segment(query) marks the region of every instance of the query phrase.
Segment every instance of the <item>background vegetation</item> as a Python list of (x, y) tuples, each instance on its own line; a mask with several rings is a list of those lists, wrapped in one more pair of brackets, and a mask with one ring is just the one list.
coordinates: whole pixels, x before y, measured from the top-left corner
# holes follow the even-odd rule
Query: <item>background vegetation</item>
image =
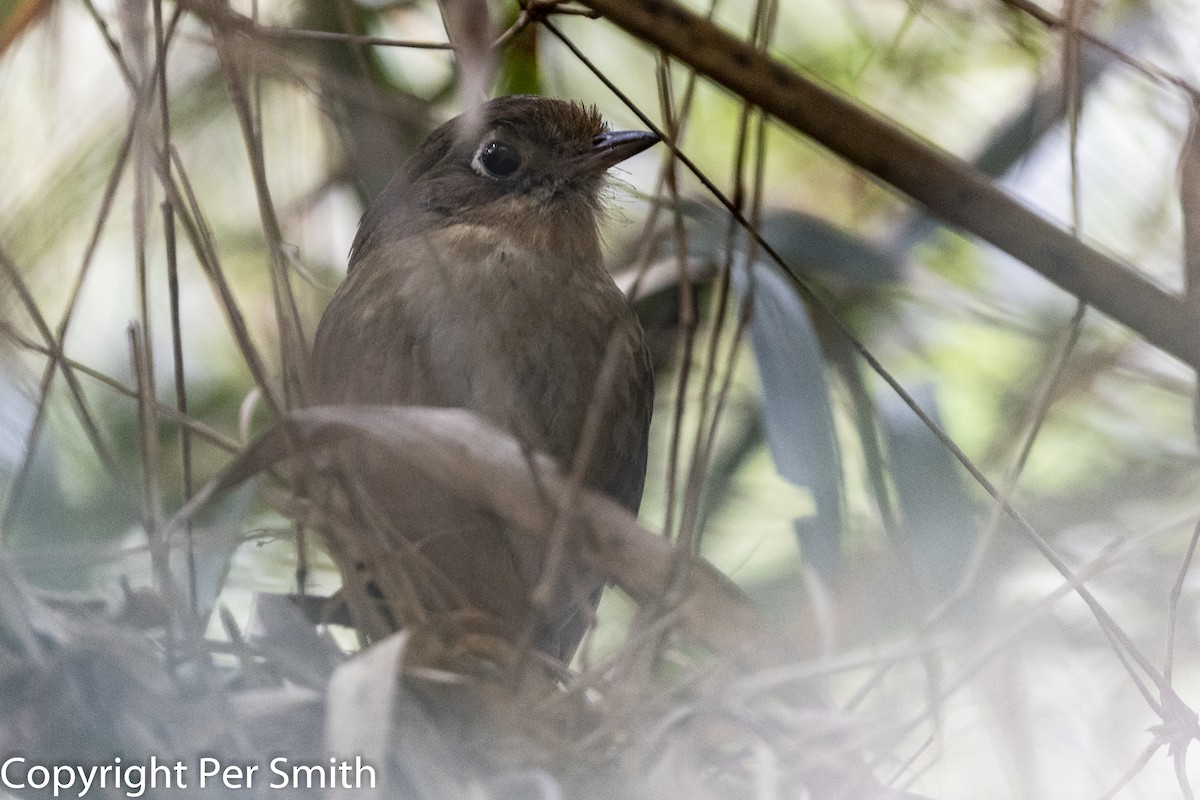
[[(716, 39), (649, 44), (582, 6), (507, 2), (127, 2), (17, 0), (0, 4), (0, 525), (4, 715), (0, 743), (64, 758), (206, 745), (231, 714), (252, 733), (310, 726), (331, 749), (347, 752), (393, 722), (359, 718), (357, 731), (330, 733), (355, 704), (325, 687), (355, 639), (297, 632), (274, 596), (296, 589), (298, 533), (279, 498), (246, 487), (218, 499), (172, 548), (158, 539), (170, 518), (288, 405), (291, 372), (342, 272), (359, 213), (430, 129), (486, 93), (530, 92), (594, 102), (615, 127), (662, 129), (671, 144), (625, 164), (606, 226), (611, 268), (626, 287), (638, 282), (637, 308), (654, 343), (659, 388), (643, 525), (702, 555), (737, 583), (796, 655), (747, 672), (679, 637), (635, 670), (648, 622), (623, 592), (611, 590), (578, 667), (602, 685), (601, 723), (575, 742), (539, 741), (482, 771), (448, 775), (430, 751), (408, 756), (426, 797), (468, 791), (498, 797), (594, 785), (550, 766), (602, 739), (611, 792), (801, 797), (793, 772), (822, 759), (866, 765), (880, 783), (935, 797), (1191, 797), (1200, 620), (1192, 558), (1200, 514), (1195, 406), (1200, 330), (1200, 197), (1194, 129), (1200, 11), (1174, 0), (1037, 5), (1021, 0), (794, 0), (688, 5), (716, 26), (909, 135), (910, 150), (863, 139), (855, 167), (817, 142), (860, 131), (856, 118), (828, 114), (809, 130), (751, 91), (731, 91), (691, 70)], [(172, 613), (165, 572), (213, 615), (203, 647), (218, 671), (201, 679), (179, 667), (188, 646), (155, 626)], [(1009, 224), (982, 244), (989, 219), (1010, 219), (973, 181), (981, 174), (1070, 237), (1070, 249), (1018, 257), (1034, 231)], [(1162, 291), (1149, 296), (1107, 291), (1087, 269), (1095, 253)], [(336, 587), (333, 569), (308, 542), (309, 591)], [(959, 225), (946, 228), (924, 209), (941, 197)], [(958, 171), (932, 175), (915, 158), (932, 154)], [(817, 683), (830, 702), (816, 711), (798, 699)], [(188, 729), (171, 727), (184, 696)]]

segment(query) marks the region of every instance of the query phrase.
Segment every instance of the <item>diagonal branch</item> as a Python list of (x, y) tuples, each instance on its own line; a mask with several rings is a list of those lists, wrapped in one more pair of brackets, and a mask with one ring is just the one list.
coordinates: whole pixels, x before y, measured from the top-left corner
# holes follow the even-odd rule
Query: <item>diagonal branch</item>
[(1055, 284), (1135, 331), (1148, 342), (1200, 370), (1200, 325), (1196, 325), (1196, 309), (1124, 264), (1077, 241), (1070, 234), (1026, 208), (966, 162), (928, 144), (781, 63), (670, 0), (582, 0), (587, 5), (633, 35), (680, 60), (923, 205), (941, 219), (988, 242), (1031, 267)]
[[(291, 411), (277, 425), (244, 449), (220, 475), (179, 511), (164, 532), (169, 536), (209, 500), (298, 452), (311, 453), (338, 443), (368, 443), (385, 448), (399, 475), (410, 469), (443, 485), (456, 501), (487, 509), (513, 524), (514, 534), (531, 537), (550, 536), (557, 514), (569, 513), (573, 540), (590, 562), (640, 604), (656, 601), (669, 583), (677, 545), (639, 525), (634, 517), (614, 500), (588, 490), (572, 491), (568, 478), (548, 456), (531, 454), (506, 434), (467, 410), (408, 406), (320, 406)], [(794, 658), (791, 643), (780, 637), (731, 581), (705, 561), (684, 552), (687, 569), (671, 608), (681, 628), (715, 651), (747, 665), (775, 664)]]

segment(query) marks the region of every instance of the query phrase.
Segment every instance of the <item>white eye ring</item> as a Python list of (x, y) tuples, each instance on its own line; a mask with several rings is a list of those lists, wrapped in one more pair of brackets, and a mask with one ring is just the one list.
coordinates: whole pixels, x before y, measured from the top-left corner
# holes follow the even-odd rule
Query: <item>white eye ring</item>
[(517, 149), (498, 139), (491, 139), (482, 145), (476, 153), (472, 161), (473, 168), (483, 176), (495, 178), (506, 178), (516, 173), (522, 165), (521, 155)]

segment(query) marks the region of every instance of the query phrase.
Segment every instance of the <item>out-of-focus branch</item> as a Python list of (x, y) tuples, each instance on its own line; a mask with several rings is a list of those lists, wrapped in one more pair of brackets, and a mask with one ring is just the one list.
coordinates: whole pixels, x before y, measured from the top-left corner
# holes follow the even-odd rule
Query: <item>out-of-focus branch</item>
[[(220, 476), (181, 510), (166, 530), (177, 532), (196, 510), (213, 497), (287, 457), (344, 442), (368, 442), (385, 449), (398, 465), (438, 481), (462, 501), (486, 509), (511, 522), (519, 535), (547, 537), (558, 514), (569, 504), (577, 541), (589, 562), (641, 604), (662, 602), (678, 557), (671, 542), (639, 525), (633, 516), (612, 499), (586, 490), (573, 495), (563, 474), (549, 457), (527, 453), (516, 441), (466, 410), (395, 406), (326, 406), (294, 410), (241, 453)], [(750, 666), (778, 665), (793, 655), (791, 645), (770, 628), (736, 586), (707, 562), (684, 555), (684, 577), (669, 605), (678, 626), (715, 651)]]
[(945, 221), (988, 242), (1031, 267), (1068, 292), (1134, 330), (1151, 343), (1200, 371), (1200, 332), (1197, 309), (1120, 262), (1085, 245), (1016, 201), (971, 165), (924, 142), (758, 50), (670, 0), (582, 0), (587, 5), (633, 35), (677, 58), (884, 182), (910, 196)]

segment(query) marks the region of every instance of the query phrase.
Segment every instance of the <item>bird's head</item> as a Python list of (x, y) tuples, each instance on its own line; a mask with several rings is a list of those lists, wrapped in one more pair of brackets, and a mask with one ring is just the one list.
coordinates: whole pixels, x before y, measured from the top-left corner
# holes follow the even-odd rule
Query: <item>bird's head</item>
[(403, 167), (363, 220), (354, 248), (357, 255), (374, 240), (394, 240), (460, 223), (542, 233), (578, 231), (594, 237), (600, 195), (608, 168), (660, 141), (656, 134), (639, 131), (610, 131), (596, 110), (577, 103), (532, 96), (509, 96), (491, 100), (474, 113), (454, 118), (434, 131)]

